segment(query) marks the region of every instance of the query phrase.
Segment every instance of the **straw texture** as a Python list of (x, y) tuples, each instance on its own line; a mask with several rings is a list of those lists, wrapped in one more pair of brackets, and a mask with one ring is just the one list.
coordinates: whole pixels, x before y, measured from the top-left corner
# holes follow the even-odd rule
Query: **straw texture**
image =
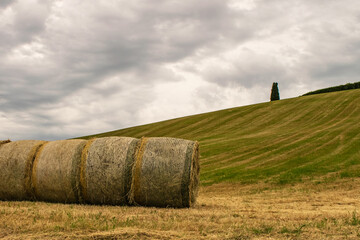
[(74, 203), (82, 202), (81, 196), (80, 181), (80, 173), (81, 157), (82, 151), (86, 144), (86, 140), (62, 140), (45, 143), (39, 151), (35, 160), (33, 170), (33, 183), (37, 200), (57, 202)]
[(195, 203), (198, 189), (199, 173), (199, 159), (198, 142), (172, 138), (142, 138), (133, 169), (133, 177), (130, 198), (130, 203), (147, 206), (168, 207), (189, 207)]
[(131, 177), (131, 171), (134, 161), (136, 148), (139, 141), (138, 139), (126, 137), (109, 137), (105, 138), (100, 138), (92, 141), (90, 146), (85, 148), (85, 154), (83, 151), (83, 156), (86, 160), (82, 159), (83, 165), (83, 175), (86, 177), (82, 180), (83, 186), (84, 200), (89, 203), (96, 204), (102, 204), (123, 205), (127, 204), (127, 195), (130, 189)]
[(28, 200), (33, 199), (33, 191), (31, 185), (31, 174), (33, 162), (37, 151), (41, 145), (45, 143), (44, 141), (30, 140), (23, 140), (21, 141), (10, 142), (8, 141), (0, 141), (0, 199), (5, 200)]
[(135, 205), (165, 207), (190, 207), (196, 202), (199, 182), (199, 144), (193, 141), (171, 138), (146, 138), (138, 139), (127, 137), (107, 137), (88, 140), (65, 140), (49, 142), (28, 140), (11, 142), (7, 141), (0, 141), (0, 200), (36, 200), (67, 203), (87, 203), (96, 204), (127, 205), (131, 204)]

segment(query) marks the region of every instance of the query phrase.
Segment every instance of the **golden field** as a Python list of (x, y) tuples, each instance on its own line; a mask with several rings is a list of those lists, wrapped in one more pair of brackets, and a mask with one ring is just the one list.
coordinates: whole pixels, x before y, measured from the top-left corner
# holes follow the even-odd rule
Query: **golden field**
[(61, 204), (38, 202), (0, 202), (0, 238), (5, 239), (230, 239), (356, 239), (360, 239), (360, 179), (347, 179), (345, 180), (330, 180), (325, 184), (312, 183), (300, 184), (284, 187), (260, 184), (254, 185), (228, 184), (219, 184), (207, 187), (202, 187), (196, 207), (188, 209), (175, 209), (140, 207)]

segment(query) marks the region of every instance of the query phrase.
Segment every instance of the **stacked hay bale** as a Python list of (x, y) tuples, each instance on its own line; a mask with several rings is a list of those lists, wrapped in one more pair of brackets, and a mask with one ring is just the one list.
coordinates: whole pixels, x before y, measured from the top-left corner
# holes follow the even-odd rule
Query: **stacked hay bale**
[(189, 207), (194, 204), (198, 193), (199, 175), (199, 167), (198, 154), (199, 146), (197, 142), (190, 141), (172, 138), (142, 138), (140, 147), (133, 170), (132, 186), (130, 196), (130, 202), (145, 206), (172, 207)]
[(86, 140), (62, 140), (45, 143), (39, 150), (35, 159), (33, 168), (32, 177), (36, 199), (44, 201), (71, 203), (78, 203), (82, 201), (81, 196), (81, 191), (79, 183), (80, 173), (80, 166), (82, 150), (86, 144)]
[(199, 146), (197, 142), (171, 138), (146, 138), (138, 139), (126, 137), (107, 137), (87, 141), (83, 140), (65, 140), (49, 142), (39, 141), (20, 141), (8, 143), (0, 143), (0, 200), (27, 200), (31, 199), (55, 202), (124, 205), (132, 204), (136, 205), (166, 207), (190, 207), (195, 203), (198, 191), (199, 175)]
[(104, 204), (123, 205), (128, 204), (128, 200), (127, 195), (130, 189), (132, 168), (139, 140), (134, 138), (124, 137), (108, 137), (106, 138), (100, 138), (88, 141), (88, 143), (83, 152), (81, 168), (81, 184), (83, 191), (83, 195), (85, 202), (95, 204)]
[(4, 144), (11, 142), (10, 140), (0, 140), (0, 147), (3, 143)]
[(17, 141), (13, 142), (7, 141), (0, 141), (0, 199), (5, 200), (29, 200), (34, 199), (32, 188), (31, 179), (31, 172), (33, 163), (37, 150), (45, 143), (44, 141), (28, 140), (24, 140), (22, 141)]

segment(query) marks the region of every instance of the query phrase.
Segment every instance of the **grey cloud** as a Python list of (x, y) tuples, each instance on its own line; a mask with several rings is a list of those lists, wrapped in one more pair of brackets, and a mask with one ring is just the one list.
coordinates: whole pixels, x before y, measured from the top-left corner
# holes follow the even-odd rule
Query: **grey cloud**
[[(311, 35), (308, 50), (311, 54), (303, 59), (304, 60), (299, 66), (308, 72), (309, 79), (321, 87), (326, 87), (358, 81), (360, 72), (359, 68), (360, 60), (360, 34), (360, 23), (359, 19), (354, 18), (350, 15), (342, 16), (343, 21), (339, 21), (339, 19), (330, 19), (332, 20), (318, 22), (316, 25), (312, 25), (310, 29), (306, 29)], [(360, 11), (360, 4), (358, 4), (357, 9), (354, 5), (352, 10), (356, 9)]]
[(32, 36), (37, 34), (43, 31), (45, 26), (45, 20), (47, 16), (48, 12), (47, 5), (36, 4), (31, 6), (31, 11), (29, 11), (29, 6), (19, 7), (18, 9), (14, 9), (16, 12), (16, 16), (14, 24), (14, 28), (15, 28), (19, 37), (23, 39), (23, 41), (29, 41), (31, 37)]
[[(90, 28), (80, 29), (76, 27), (69, 29), (50, 29), (50, 31), (61, 32), (61, 36), (54, 39), (52, 45), (61, 46), (56, 53), (60, 53), (64, 62), (68, 65), (72, 65), (77, 58), (75, 56), (79, 54), (88, 53), (84, 56), (90, 61), (87, 70), (92, 67), (97, 66), (112, 68), (116, 66), (121, 69), (140, 66), (149, 62), (167, 62), (176, 61), (191, 54), (194, 50), (208, 42), (216, 40), (217, 36), (221, 34), (222, 29), (208, 21), (204, 20), (215, 18), (213, 22), (217, 23), (223, 19), (228, 18), (226, 10), (223, 5), (217, 1), (202, 1), (194, 6), (190, 2), (180, 3), (180, 7), (174, 2), (159, 1), (156, 6), (152, 3), (142, 3), (137, 6), (134, 18), (129, 20), (110, 9), (104, 7), (102, 14), (91, 13), (83, 18), (84, 22), (79, 22), (79, 25), (86, 23)], [(219, 14), (210, 17), (205, 11), (215, 12)], [(122, 5), (116, 5), (112, 7), (121, 11)], [(226, 19), (223, 25), (228, 22)]]
[(0, 10), (1, 8), (5, 8), (17, 1), (13, 0), (3, 0), (1, 1), (0, 2)]
[(270, 83), (279, 81), (286, 80), (287, 76), (287, 66), (283, 65), (275, 59), (264, 55), (260, 55), (250, 51), (245, 50), (238, 61), (232, 62), (229, 68), (222, 69), (215, 66), (209, 68), (207, 72), (203, 72), (203, 76), (209, 81), (217, 83), (218, 85), (227, 86), (242, 86), (246, 88), (251, 88), (257, 85), (269, 85)]
[(313, 70), (312, 75), (313, 78), (318, 79), (329, 79), (333, 80), (331, 84), (336, 84), (336, 82), (340, 83), (349, 82), (354, 82), (358, 80), (360, 75), (360, 67), (359, 69), (360, 62), (360, 58), (357, 59), (349, 63), (339, 62), (341, 63), (329, 63), (327, 64), (322, 68), (315, 70)]
[(45, 2), (35, 1), (30, 0), (28, 1), (12, 1), (11, 3), (5, 4), (8, 8), (11, 8), (11, 11), (4, 12), (3, 10), (2, 14), (6, 14), (8, 18), (11, 16), (12, 19), (7, 19), (9, 22), (3, 26), (1, 31), (0, 36), (2, 40), (0, 40), (0, 50), (4, 53), (22, 44), (32, 41), (34, 37), (44, 31), (45, 27), (45, 23), (46, 19), (50, 13), (49, 2)]
[[(151, 109), (161, 93), (156, 92), (156, 86), (170, 82), (179, 82), (192, 77), (203, 84), (193, 95), (194, 99), (201, 98), (203, 108), (193, 108), (203, 111), (228, 104), (233, 101), (225, 92), (230, 89), (240, 89), (241, 94), (247, 94), (255, 89), (270, 89), (272, 81), (279, 82), (281, 94), (302, 94), (291, 89), (297, 86), (304, 86), (302, 90), (330, 82), (351, 81), (359, 74), (359, 19), (360, 5), (354, 1), (328, 1), (325, 6), (322, 1), (306, 1), (264, 0), (254, 1), (254, 7), (249, 9), (237, 9), (228, 7), (228, 1), (209, 0), (191, 1), (174, 1), (170, 0), (148, 1), (33, 1), (0, 1), (0, 20), (3, 15), (10, 22), (3, 26), (0, 35), (0, 136), (13, 135), (17, 138), (25, 137), (29, 138), (56, 139), (88, 134), (146, 122), (146, 109)], [(254, 100), (268, 100), (267, 94), (254, 93)], [(207, 94), (206, 89), (210, 91), (222, 91), (218, 94)], [(278, 47), (278, 51), (270, 51), (272, 44)], [(207, 64), (208, 59), (215, 59), (215, 64)], [(233, 52), (237, 57), (225, 57)]]
[(287, 2), (279, 0), (280, 1), (258, 1), (258, 7), (255, 12), (250, 11), (246, 17), (254, 29), (250, 42), (254, 40), (266, 42), (270, 38), (287, 32), (295, 26), (302, 35), (302, 41), (306, 43), (303, 53), (296, 53), (297, 49), (292, 50), (297, 56), (296, 65), (290, 64), (285, 64), (266, 54), (262, 55), (254, 53), (239, 55), (239, 59), (231, 62), (231, 67), (224, 69), (214, 66), (201, 74), (205, 79), (223, 86), (242, 86), (249, 88), (255, 85), (268, 85), (274, 81), (280, 82), (280, 86), (286, 89), (305, 84), (312, 90), (311, 84), (315, 87), (322, 87), (357, 81), (359, 74), (359, 67), (360, 35), (359, 20), (356, 16), (360, 9), (360, 4), (347, 4), (336, 1), (330, 1), (325, 8), (321, 1), (314, 1), (306, 3), (302, 1)]
[[(8, 85), (7, 108), (20, 107), (26, 108), (37, 105), (47, 98), (47, 102), (57, 102), (62, 95), (67, 95), (83, 87), (101, 80), (102, 78), (117, 74), (123, 71), (141, 72), (143, 74), (148, 71), (152, 72), (156, 65), (166, 62), (174, 62), (190, 55), (198, 48), (216, 40), (222, 32), (230, 32), (226, 27), (230, 18), (228, 10), (224, 4), (217, 1), (200, 1), (194, 5), (190, 2), (183, 3), (163, 1), (155, 5), (148, 3), (142, 3), (134, 7), (134, 19), (127, 19), (119, 13), (123, 7), (120, 3), (113, 6), (100, 3), (98, 8), (93, 8), (93, 3), (65, 2), (69, 5), (59, 9), (53, 6), (51, 15), (48, 20), (46, 31), (44, 32), (47, 5), (39, 5), (34, 13), (24, 12), (25, 6), (20, 5), (13, 9), (17, 12), (14, 27), (15, 31), (21, 33), (18, 37), (19, 42), (29, 41), (35, 36), (40, 39), (48, 52), (43, 66), (39, 65), (31, 69), (27, 67), (26, 71), (19, 74), (17, 70), (8, 73), (9, 77), (13, 79), (15, 83)], [(45, 61), (53, 63), (56, 68), (42, 74), (38, 74), (40, 68), (45, 68), (49, 66)], [(23, 91), (24, 98), (15, 99), (11, 96), (10, 91)], [(62, 89), (58, 94), (46, 89)], [(16, 82), (25, 80), (18, 89)], [(149, 78), (144, 81), (152, 81), (159, 78)], [(74, 77), (75, 73), (85, 77)], [(34, 99), (30, 104), (26, 99)], [(54, 16), (62, 17), (62, 20)]]

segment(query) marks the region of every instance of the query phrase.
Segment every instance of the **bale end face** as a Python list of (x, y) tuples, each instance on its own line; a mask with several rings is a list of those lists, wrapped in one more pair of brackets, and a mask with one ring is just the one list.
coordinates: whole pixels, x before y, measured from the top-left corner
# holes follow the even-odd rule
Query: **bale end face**
[(199, 143), (196, 141), (193, 148), (191, 164), (190, 178), (189, 187), (189, 205), (188, 207), (195, 205), (197, 197), (198, 197), (199, 187), (200, 177), (199, 179), (200, 173), (199, 154)]

